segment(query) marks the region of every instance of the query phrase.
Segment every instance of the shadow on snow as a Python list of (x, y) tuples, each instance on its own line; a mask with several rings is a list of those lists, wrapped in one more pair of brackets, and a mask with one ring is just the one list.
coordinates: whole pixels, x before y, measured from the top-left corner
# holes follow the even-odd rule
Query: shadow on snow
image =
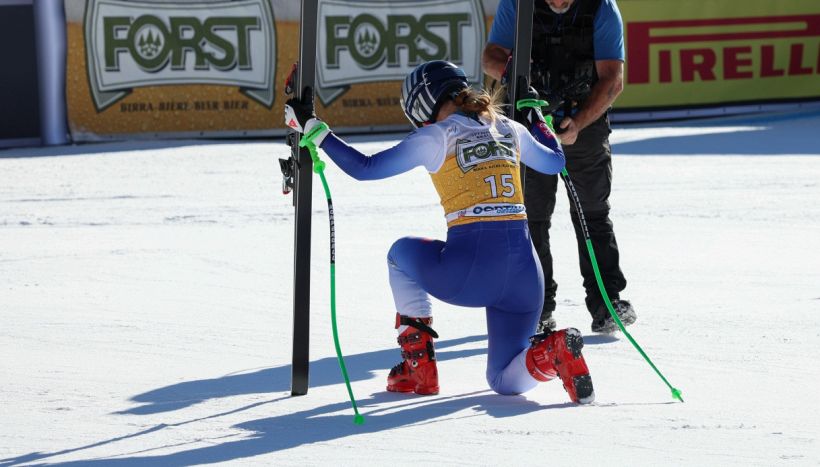
[[(357, 402), (368, 420), (364, 426), (354, 426), (351, 415), (325, 415), (341, 411), (350, 413), (350, 403), (346, 401), (291, 414), (246, 422), (234, 427), (255, 432), (248, 438), (167, 455), (76, 461), (58, 465), (110, 465), (114, 464), (141, 465), (148, 463), (163, 465), (184, 465), (232, 460), (352, 435), (429, 422), (470, 407), (475, 407), (477, 414), (484, 413), (501, 417), (512, 416), (544, 408), (521, 397), (498, 397), (486, 390), (475, 393), (435, 399), (388, 393), (378, 393)], [(142, 405), (115, 413), (137, 415), (154, 414), (182, 409), (207, 400), (246, 394), (277, 393), (290, 391), (291, 365), (252, 372), (174, 384), (134, 396), (131, 400)], [(13, 458), (0, 459), (0, 466), (18, 465), (93, 448), (208, 419), (216, 418), (291, 398), (286, 396), (252, 404), (225, 412), (172, 424), (162, 424), (134, 433), (97, 442), (83, 446), (49, 453), (35, 452)], [(396, 348), (346, 356), (346, 364), (351, 382), (366, 380), (375, 376), (375, 372), (390, 368), (398, 359)], [(328, 357), (311, 362), (311, 388), (343, 383), (336, 357)], [(487, 340), (485, 334), (437, 342), (437, 358), (442, 361), (485, 354), (486, 348), (446, 351), (450, 347)], [(369, 411), (366, 407), (395, 401), (408, 401), (403, 405)], [(553, 407), (565, 407), (573, 404), (561, 404)]]
[[(488, 416), (499, 418), (513, 417), (540, 410), (554, 410), (575, 407), (572, 403), (541, 405), (522, 396), (500, 396), (488, 390), (443, 397), (421, 397), (412, 395), (378, 392), (356, 402), (366, 419), (364, 426), (354, 425), (351, 407), (347, 400), (289, 414), (247, 421), (232, 427), (250, 432), (245, 438), (219, 442), (219, 438), (206, 440), (208, 445), (168, 454), (154, 455), (139, 455), (151, 451), (181, 446), (177, 444), (155, 447), (137, 452), (123, 453), (119, 457), (95, 458), (69, 462), (41, 463), (37, 465), (120, 465), (125, 466), (144, 465), (182, 466), (222, 462), (248, 458), (318, 442), (325, 442), (350, 436), (447, 421), (457, 418)], [(218, 378), (178, 383), (134, 396), (131, 400), (142, 405), (115, 413), (137, 415), (154, 414), (182, 409), (207, 400), (246, 394), (289, 392), (290, 388), (291, 365), (245, 373), (228, 375)], [(82, 451), (158, 432), (166, 428), (178, 427), (246, 411), (260, 406), (288, 400), (291, 396), (283, 396), (207, 416), (170, 424), (162, 423), (137, 432), (55, 452), (35, 452), (12, 458), (0, 459), (0, 467), (33, 463), (48, 458)], [(385, 349), (346, 357), (346, 362), (351, 382), (372, 379), (377, 371), (387, 370), (397, 360), (396, 349)], [(311, 388), (343, 384), (336, 357), (328, 357), (311, 362)], [(487, 335), (475, 335), (456, 339), (437, 341), (437, 358), (442, 361), (485, 354), (486, 348), (447, 351), (443, 349), (486, 340)], [(588, 344), (603, 344), (619, 340), (613, 336), (584, 336)], [(459, 413), (471, 408), (472, 413)], [(190, 443), (200, 443), (204, 440), (195, 440)], [(379, 404), (389, 405), (378, 409)]]
[[(255, 372), (227, 375), (218, 378), (184, 382), (160, 388), (134, 396), (131, 400), (142, 405), (116, 413), (143, 415), (171, 411), (185, 408), (210, 399), (257, 393), (270, 393), (290, 391), (291, 365), (263, 369)], [(373, 378), (376, 372), (391, 368), (400, 358), (397, 349), (392, 348), (371, 352), (345, 356), (345, 362), (351, 382), (367, 380)], [(310, 388), (340, 384), (344, 382), (339, 368), (338, 359), (334, 356), (310, 362)], [(440, 351), (451, 347), (486, 340), (485, 334), (436, 342), (436, 357), (442, 361), (473, 356), (486, 353), (486, 348), (454, 351)]]
[[(322, 442), (358, 435), (405, 427), (436, 423), (453, 419), (453, 414), (469, 409), (474, 412), (457, 416), (461, 418), (487, 415), (498, 418), (513, 417), (538, 410), (559, 409), (573, 407), (571, 403), (542, 406), (521, 396), (498, 396), (486, 390), (449, 397), (434, 398), (402, 395), (384, 392), (374, 394), (359, 402), (366, 417), (365, 425), (354, 425), (349, 402), (340, 402), (286, 415), (264, 418), (241, 423), (232, 427), (253, 432), (248, 437), (205, 446), (168, 454), (110, 458), (101, 458), (39, 465), (125, 466), (148, 465), (179, 466), (233, 461), (271, 453), (313, 443)], [(129, 436), (117, 438), (81, 448), (50, 454), (34, 453), (14, 459), (0, 461), (0, 465), (13, 465), (23, 462), (30, 462), (59, 454), (63, 454), (157, 431), (171, 425), (160, 425)], [(399, 400), (407, 402), (402, 405), (368, 411), (366, 407)], [(285, 398), (253, 404), (253, 406), (274, 402)], [(179, 446), (178, 445), (160, 446), (154, 449)], [(342, 416), (334, 412), (346, 412)]]

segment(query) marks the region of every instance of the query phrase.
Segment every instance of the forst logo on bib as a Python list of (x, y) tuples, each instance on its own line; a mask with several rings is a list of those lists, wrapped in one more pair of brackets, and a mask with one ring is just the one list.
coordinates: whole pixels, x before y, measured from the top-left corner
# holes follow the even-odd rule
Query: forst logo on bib
[(275, 45), (274, 16), (268, 1), (260, 0), (190, 3), (147, 3), (116, 0), (89, 0), (86, 6), (84, 23), (88, 74), (95, 107), (101, 111), (126, 96), (133, 88), (174, 84), (211, 84), (237, 86), (247, 96), (269, 108), (274, 104)]
[(466, 173), (474, 168), (481, 163), (492, 161), (505, 161), (518, 165), (511, 133), (498, 138), (478, 141), (464, 140), (458, 140), (456, 144), (456, 154), (457, 162), (462, 171)]
[(319, 7), (319, 37), (318, 96), (327, 105), (343, 94), (352, 84), (386, 81), (400, 81), (418, 64), (432, 60), (448, 60), (462, 67), (471, 82), (481, 81), (480, 55), (485, 33), (483, 9), (479, 0), (422, 0), (401, 2), (381, 0), (321, 0)]

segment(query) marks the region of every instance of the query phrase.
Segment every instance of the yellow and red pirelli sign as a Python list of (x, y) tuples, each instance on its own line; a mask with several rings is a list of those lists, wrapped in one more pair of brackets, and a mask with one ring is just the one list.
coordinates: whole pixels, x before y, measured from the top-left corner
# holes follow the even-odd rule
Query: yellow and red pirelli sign
[(714, 2), (673, 0), (621, 0), (619, 4), (625, 23), (626, 61), (625, 90), (616, 103), (616, 109), (656, 109), (820, 99), (820, 0), (796, 0), (776, 2), (759, 0)]

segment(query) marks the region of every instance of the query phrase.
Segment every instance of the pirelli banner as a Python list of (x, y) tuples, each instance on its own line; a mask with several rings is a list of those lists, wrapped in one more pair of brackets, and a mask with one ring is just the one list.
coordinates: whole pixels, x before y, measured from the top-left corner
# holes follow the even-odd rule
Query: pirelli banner
[(771, 1), (767, 0), (729, 0), (710, 2), (699, 0), (619, 0), (618, 4), (625, 22), (626, 60), (625, 89), (616, 102), (616, 111), (680, 109), (820, 99), (820, 0)]
[[(117, 138), (138, 134), (153, 137), (282, 135), (286, 131), (283, 123), (284, 81), (298, 55), (299, 0), (173, 1), (65, 0), (68, 25), (67, 93), (69, 124), (74, 140)], [(448, 59), (463, 67), (473, 82), (481, 82), (480, 54), (486, 37), (485, 17), (480, 0), (320, 0), (317, 63), (317, 110), (337, 128), (354, 127), (408, 128), (408, 123), (398, 104), (401, 80), (415, 65), (433, 59)]]

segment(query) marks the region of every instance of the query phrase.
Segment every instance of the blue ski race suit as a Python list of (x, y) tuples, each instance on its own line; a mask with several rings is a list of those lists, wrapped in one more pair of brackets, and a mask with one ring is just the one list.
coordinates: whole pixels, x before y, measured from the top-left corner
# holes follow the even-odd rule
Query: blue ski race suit
[(461, 306), (486, 308), (488, 344), (487, 382), (499, 394), (519, 394), (534, 388), (538, 383), (526, 369), (525, 356), (542, 307), (544, 290), (543, 273), (528, 230), (520, 176), (520, 162), (546, 175), (559, 173), (565, 164), (563, 151), (552, 133), (542, 124), (533, 125), (532, 134), (523, 126), (503, 116), (490, 119), (456, 112), (444, 120), (417, 129), (393, 147), (367, 157), (330, 132), (320, 146), (343, 171), (357, 180), (373, 180), (391, 177), (421, 166), (429, 172), (443, 204), (448, 224), (447, 241), (408, 237), (397, 240), (388, 253), (389, 278), (397, 312), (408, 317), (428, 318), (432, 316), (430, 295), (444, 302)]

